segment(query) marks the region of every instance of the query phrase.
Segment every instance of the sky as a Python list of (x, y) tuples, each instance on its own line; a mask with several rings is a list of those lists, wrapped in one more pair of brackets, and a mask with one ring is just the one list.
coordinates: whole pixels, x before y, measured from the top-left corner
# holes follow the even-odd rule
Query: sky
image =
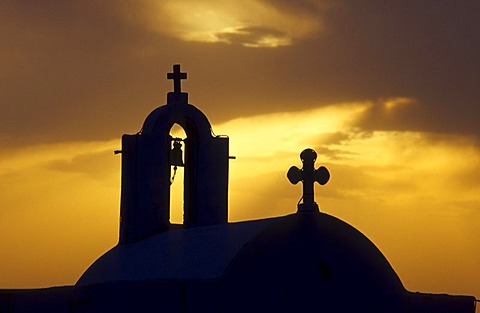
[[(189, 100), (207, 115), (215, 133), (230, 136), (230, 152), (237, 157), (230, 162), (229, 220), (233, 222), (295, 213), (302, 187), (290, 185), (285, 175), (291, 165), (301, 166), (299, 155), (304, 148), (313, 148), (318, 154), (316, 166), (326, 165), (332, 175), (328, 184), (314, 187), (321, 211), (338, 217), (360, 230), (383, 252), (409, 291), (474, 295), (480, 299), (480, 112), (480, 39), (480, 2), (475, 0), (451, 1), (310, 0), (180, 1), (127, 0), (123, 1), (5, 1), (0, 4), (0, 288), (29, 288), (74, 284), (89, 265), (118, 242), (121, 156), (112, 153), (121, 147), (121, 135), (138, 133), (147, 114), (166, 102), (166, 95), (174, 86), (165, 77), (176, 63), (189, 75), (182, 87), (189, 95)], [(172, 221), (181, 221), (181, 170), (173, 186)]]

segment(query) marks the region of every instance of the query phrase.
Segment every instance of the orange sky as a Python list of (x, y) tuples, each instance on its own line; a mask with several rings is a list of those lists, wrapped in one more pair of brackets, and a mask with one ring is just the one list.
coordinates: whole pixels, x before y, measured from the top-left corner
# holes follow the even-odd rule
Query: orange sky
[[(103, 1), (66, 2), (62, 1), (5, 1), (0, 4), (0, 76), (0, 185), (0, 288), (19, 288), (74, 284), (89, 264), (118, 241), (120, 157), (112, 152), (120, 147), (121, 134), (138, 132), (147, 114), (164, 102), (172, 83), (164, 78), (174, 63), (181, 63), (189, 78), (183, 85), (193, 103), (209, 117), (215, 133), (229, 135), (232, 155), (230, 181), (230, 221), (234, 221), (295, 213), (301, 187), (291, 185), (284, 175), (291, 165), (301, 166), (298, 153), (309, 146), (319, 153), (317, 166), (326, 165), (333, 176), (326, 186), (316, 186), (316, 197), (322, 211), (337, 216), (359, 229), (381, 249), (409, 290), (473, 295), (480, 299), (480, 129), (479, 122), (480, 44), (478, 40), (480, 5), (477, 1), (448, 1), (396, 2), (339, 0), (319, 1), (248, 0), (244, 1)], [(180, 219), (181, 172), (174, 184), (174, 206), (171, 219)]]

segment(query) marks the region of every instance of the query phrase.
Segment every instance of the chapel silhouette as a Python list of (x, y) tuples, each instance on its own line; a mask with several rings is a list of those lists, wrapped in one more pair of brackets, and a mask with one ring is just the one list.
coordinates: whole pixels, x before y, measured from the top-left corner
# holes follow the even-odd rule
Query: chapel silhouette
[[(24, 292), (20, 291), (1, 291), (0, 306), (7, 312), (22, 312), (22, 308), (36, 308), (40, 311), (75, 312), (303, 312), (311, 311), (332, 312), (458, 312), (473, 313), (475, 309), (475, 297), (424, 293), (407, 291), (386, 258), (372, 242), (355, 228), (333, 216), (320, 212), (314, 196), (314, 183), (326, 184), (331, 176), (325, 167), (314, 168), (317, 155), (313, 149), (305, 149), (300, 155), (302, 168), (292, 166), (285, 177), (293, 184), (302, 183), (303, 199), (298, 205), (296, 213), (280, 217), (229, 223), (228, 216), (229, 137), (213, 135), (211, 124), (203, 113), (188, 102), (188, 94), (181, 91), (181, 80), (188, 78), (176, 64), (166, 77), (174, 80), (174, 91), (167, 94), (167, 104), (156, 109), (146, 118), (140, 133), (122, 136), (122, 150), (117, 151), (122, 157), (122, 178), (119, 243), (93, 263), (80, 278), (75, 286)], [(179, 166), (184, 166), (184, 224), (176, 225), (170, 222), (170, 191), (172, 178)], [(170, 137), (170, 130), (174, 124), (179, 124), (188, 136), (184, 139)]]

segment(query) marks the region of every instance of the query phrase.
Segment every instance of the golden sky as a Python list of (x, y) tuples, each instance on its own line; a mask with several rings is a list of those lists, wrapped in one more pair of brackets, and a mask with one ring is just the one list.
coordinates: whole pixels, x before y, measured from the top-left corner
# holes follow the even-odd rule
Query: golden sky
[[(230, 165), (230, 221), (294, 214), (302, 187), (289, 184), (285, 173), (291, 165), (301, 166), (298, 153), (309, 146), (318, 152), (317, 166), (326, 165), (332, 174), (329, 184), (316, 187), (316, 199), (323, 211), (341, 218), (360, 230), (381, 249), (409, 290), (480, 296), (480, 92), (477, 85), (480, 80), (479, 1), (362, 1), (346, 0), (144, 1), (6, 1), (0, 4), (0, 225), (0, 288), (21, 288), (73, 284), (95, 259), (118, 242), (118, 231), (121, 157), (112, 151), (120, 148), (121, 134), (138, 132), (147, 114), (164, 103), (173, 84), (165, 78), (175, 62), (189, 75), (182, 88), (189, 93), (189, 100), (208, 116), (216, 134), (229, 135), (231, 154), (237, 157)], [(181, 171), (174, 183), (172, 221), (181, 219)]]

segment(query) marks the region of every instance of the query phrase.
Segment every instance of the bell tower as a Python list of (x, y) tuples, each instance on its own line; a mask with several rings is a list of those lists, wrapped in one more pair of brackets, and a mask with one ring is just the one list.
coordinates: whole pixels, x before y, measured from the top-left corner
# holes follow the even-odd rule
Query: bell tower
[[(131, 243), (142, 239), (161, 231), (169, 230), (170, 224), (170, 188), (172, 172), (172, 166), (180, 165), (185, 167), (184, 182), (184, 227), (191, 227), (224, 223), (228, 222), (228, 183), (229, 161), (229, 138), (225, 136), (213, 136), (211, 125), (206, 116), (194, 106), (188, 103), (188, 93), (181, 92), (181, 80), (187, 78), (187, 74), (180, 71), (180, 65), (173, 65), (173, 72), (167, 74), (167, 78), (174, 80), (174, 91), (167, 94), (167, 104), (157, 108), (147, 117), (140, 132), (135, 135), (122, 135), (122, 174), (120, 228), (120, 243)], [(172, 151), (172, 144), (179, 140), (170, 136), (170, 130), (175, 123), (183, 128), (188, 138), (184, 139), (185, 157), (184, 164), (174, 159), (178, 151)], [(177, 144), (173, 149), (180, 149)]]

